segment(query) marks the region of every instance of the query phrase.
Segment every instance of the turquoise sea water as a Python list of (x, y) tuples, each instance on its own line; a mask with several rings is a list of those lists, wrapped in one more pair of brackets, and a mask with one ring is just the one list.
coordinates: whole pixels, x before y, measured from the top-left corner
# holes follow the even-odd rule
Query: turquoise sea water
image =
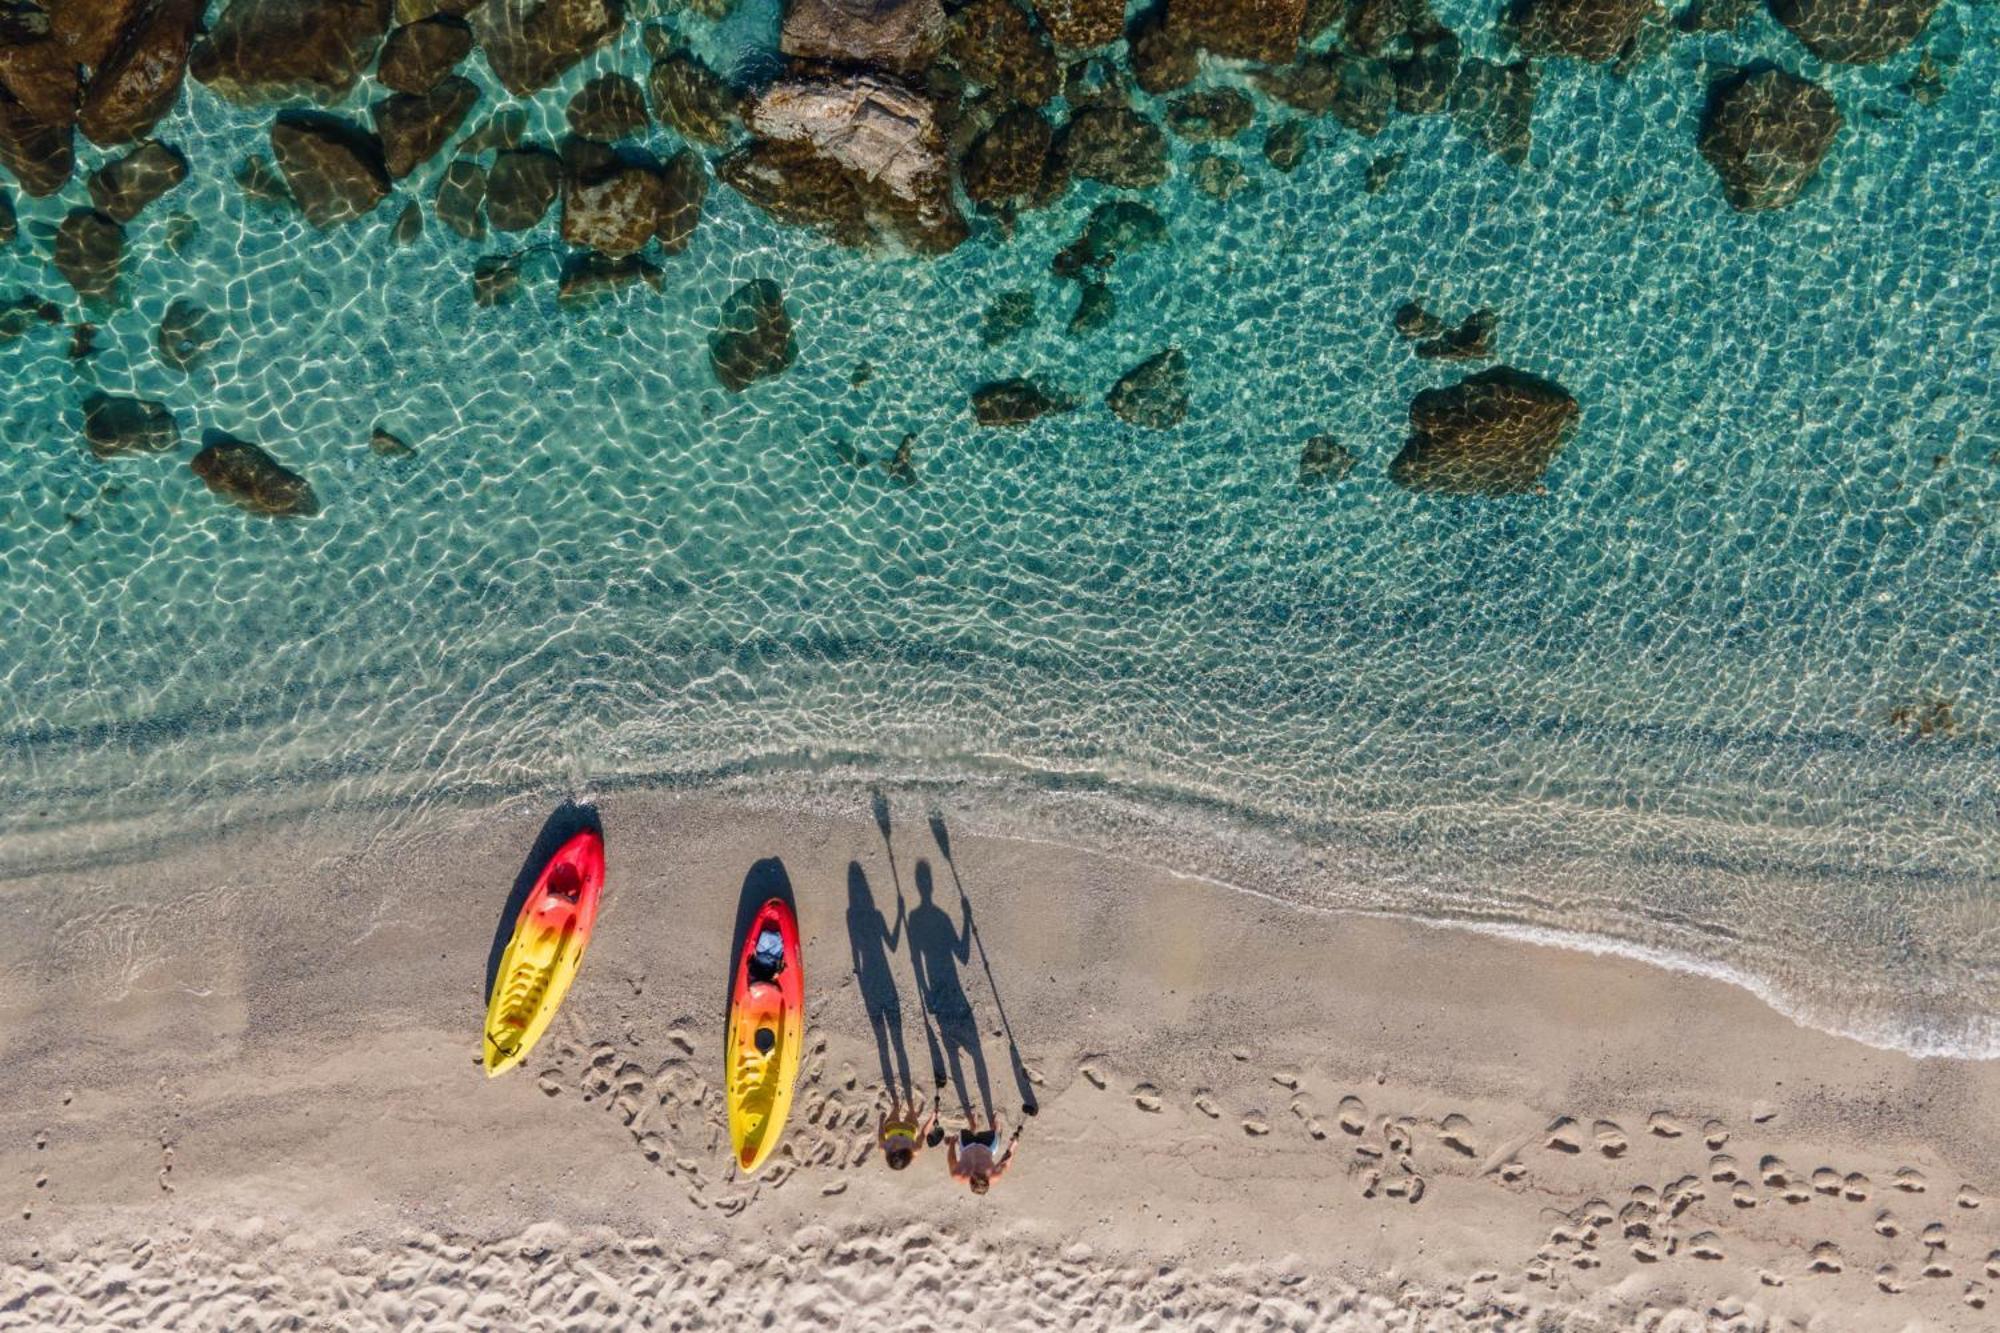
[[(1372, 142), (1322, 119), (1305, 165), (1281, 177), (1257, 153), (1262, 127), (1230, 146), (1259, 188), (1222, 204), (1195, 192), (1184, 167), (1154, 196), (1174, 241), (1120, 263), (1114, 323), (1081, 340), (1063, 333), (1075, 295), (1048, 264), (1106, 192), (1093, 185), (935, 262), (863, 256), (780, 226), (718, 186), (690, 251), (664, 261), (665, 283), (565, 310), (544, 256), (512, 308), (472, 305), (473, 259), (554, 234), (466, 243), (433, 220), (407, 250), (388, 235), (405, 198), (430, 199), (442, 155), (369, 220), (326, 234), (246, 201), (230, 174), (270, 123), (193, 85), (157, 134), (189, 155), (195, 175), (129, 227), (124, 307), (102, 319), (96, 356), (73, 363), (62, 328), (0, 346), (0, 874), (136, 851), (274, 811), (369, 805), (408, 835), (448, 802), (522, 792), (591, 795), (624, 783), (831, 783), (883, 774), (989, 810), (997, 825), (1150, 853), (1304, 902), (1473, 922), (1725, 971), (1809, 1022), (1915, 1050), (2000, 1055), (2000, 112), (1996, 9), (1955, 3), (1912, 50), (1871, 70), (1821, 66), (1761, 11), (1734, 36), (1685, 38), (1627, 79), (1566, 61), (1540, 61), (1533, 153), (1520, 171), (1483, 155), (1442, 117), (1398, 118)], [(1543, 495), (1500, 500), (1407, 495), (1387, 480), (1413, 394), (1465, 371), (1414, 357), (1390, 318), (1412, 296), (1449, 320), (1494, 307), (1500, 359), (1567, 387), (1583, 416)], [(1788, 212), (1733, 214), (1693, 144), (1707, 78), (1756, 57), (1807, 73), (1832, 90), (1848, 123), (1816, 184)], [(716, 385), (705, 352), (722, 299), (752, 277), (780, 282), (799, 330), (798, 364), (738, 396)], [(296, 524), (249, 517), (215, 501), (185, 466), (207, 428), (257, 441), (313, 482), (325, 512)], [(187, 442), (176, 455), (97, 461), (81, 447), (81, 398), (94, 389), (167, 400)], [(1099, 399), (1120, 373), (1172, 343), (1188, 355), (1193, 405), (1183, 426), (1144, 432), (1112, 418)], [(42, 235), (77, 201), (95, 150), (61, 199), (21, 202), (22, 238), (0, 255), (0, 300), (23, 288), (73, 304)], [(1014, 432), (977, 429), (966, 393), (1018, 373), (1082, 394), (1085, 408)], [(176, 297), (216, 311), (223, 342), (192, 376), (162, 366), (152, 332)], [(724, 29), (676, 16), (711, 60), (767, 68), (771, 9), (750, 4)], [(597, 72), (647, 67), (637, 25), (531, 105), (537, 134), (554, 139), (569, 93)], [(1301, 442), (1330, 432), (1361, 458), (1345, 481), (1307, 494), (1295, 485)], [(999, 348), (980, 343), (981, 310), (1023, 287), (1038, 297), (1034, 327)], [(1928, 108), (1899, 88), (1926, 49), (1951, 57), (1948, 93)], [(917, 486), (848, 462), (916, 433)], [(1498, 57), (1487, 6), (1438, 6), (1472, 53)], [(1369, 161), (1396, 151), (1407, 163), (1380, 195), (1360, 188)], [(418, 446), (408, 461), (370, 453), (378, 423)], [(506, 99), (473, 58), (486, 98), (467, 128)]]

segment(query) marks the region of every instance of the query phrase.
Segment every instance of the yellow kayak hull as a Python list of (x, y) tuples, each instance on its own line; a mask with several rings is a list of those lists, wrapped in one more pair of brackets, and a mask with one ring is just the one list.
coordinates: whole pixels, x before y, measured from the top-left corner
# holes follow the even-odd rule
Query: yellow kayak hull
[(496, 973), (485, 1023), (482, 1061), (489, 1078), (521, 1064), (547, 1030), (577, 974), (593, 926), (605, 876), (601, 837), (588, 829), (566, 843), (549, 862), (525, 903)]
[[(756, 1172), (773, 1154), (783, 1135), (801, 1062), (805, 1016), (803, 977), (795, 916), (783, 900), (771, 899), (753, 919), (738, 960), (726, 1041), (726, 1091), (731, 1139), (738, 1168), (746, 1174)], [(782, 939), (785, 964), (774, 977), (758, 977), (752, 970), (757, 938), (767, 930), (776, 930)]]

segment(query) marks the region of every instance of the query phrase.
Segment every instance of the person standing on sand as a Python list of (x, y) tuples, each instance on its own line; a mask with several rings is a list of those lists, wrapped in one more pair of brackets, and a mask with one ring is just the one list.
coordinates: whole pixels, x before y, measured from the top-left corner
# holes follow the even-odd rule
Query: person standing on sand
[(906, 1169), (928, 1142), (936, 1124), (936, 1109), (934, 1105), (927, 1119), (920, 1122), (921, 1101), (913, 1098), (908, 1108), (907, 1118), (897, 1118), (899, 1106), (895, 1093), (891, 1088), (891, 1103), (881, 1120), (878, 1135), (884, 1159), (892, 1170)]
[(1015, 1157), (1020, 1131), (1017, 1127), (1008, 1139), (1005, 1149), (996, 1160), (995, 1156), (1001, 1124), (996, 1112), (987, 1131), (978, 1131), (976, 1114), (969, 1117), (970, 1123), (947, 1146), (947, 1167), (952, 1178), (966, 1182), (974, 1194), (984, 1195), (992, 1182), (1004, 1173)]

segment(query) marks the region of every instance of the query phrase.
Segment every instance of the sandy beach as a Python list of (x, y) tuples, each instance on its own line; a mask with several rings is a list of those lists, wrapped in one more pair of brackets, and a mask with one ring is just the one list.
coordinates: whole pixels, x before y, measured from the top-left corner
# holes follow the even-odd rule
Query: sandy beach
[[(550, 812), (524, 803), (431, 816), (421, 834), (346, 817), (270, 827), (143, 862), (61, 871), (0, 884), (12, 916), (0, 976), (9, 1088), (0, 1101), (0, 1172), (12, 1194), (0, 1238), (0, 1328), (821, 1327), (1746, 1328), (1987, 1329), (2000, 1280), (1998, 1067), (1885, 1052), (1802, 1028), (1733, 986), (1632, 963), (1451, 930), (1301, 910), (1234, 888), (1075, 849), (991, 837), (887, 792), (888, 840), (865, 805), (844, 816), (710, 797), (624, 792), (599, 803), (611, 873), (582, 975), (548, 1037), (521, 1069), (489, 1083), (478, 1068), (485, 967), (502, 907)], [(738, 900), (786, 879), (801, 913), (811, 1026), (798, 1099), (779, 1155), (752, 1180), (733, 1175), (720, 1103), (723, 1002)], [(910, 954), (952, 957), (980, 1039), (954, 1050), (969, 1098), (1024, 1126), (1018, 1165), (981, 1200), (947, 1180), (941, 1148), (892, 1174), (873, 1147), (885, 1069), (932, 1082)], [(873, 1025), (850, 940), (878, 912), (893, 925), (898, 897), (931, 912), (884, 948), (900, 1020)]]

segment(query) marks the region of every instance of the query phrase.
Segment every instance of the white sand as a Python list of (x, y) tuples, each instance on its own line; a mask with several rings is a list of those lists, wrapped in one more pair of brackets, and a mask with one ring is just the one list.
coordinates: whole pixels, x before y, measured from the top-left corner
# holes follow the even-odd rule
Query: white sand
[[(516, 1073), (488, 1083), (477, 1068), (484, 968), (501, 906), (547, 811), (513, 807), (407, 826), (323, 820), (165, 852), (159, 860), (0, 883), (12, 928), (0, 942), (0, 1029), (9, 1077), (0, 1099), (0, 1328), (441, 1327), (1045, 1327), (1990, 1329), (1999, 1324), (2000, 1227), (2000, 1066), (1901, 1056), (1799, 1028), (1742, 991), (1704, 979), (1472, 934), (1312, 913), (1103, 856), (952, 831), (953, 866), (915, 808), (892, 804), (894, 865), (866, 809), (839, 820), (706, 799), (623, 793), (602, 803), (612, 878), (584, 972), (543, 1047)], [(1040, 1102), (1014, 1171), (981, 1200), (946, 1180), (941, 1150), (894, 1174), (872, 1150), (880, 1073), (847, 942), (848, 862), (859, 861), (879, 908), (915, 902), (919, 859), (934, 869), (938, 905), (959, 920), (957, 873)], [(732, 1177), (718, 1093), (729, 937), (747, 871), (781, 856), (801, 908), (813, 1034), (786, 1145), (755, 1181)], [(981, 1020), (995, 1101), (1012, 1118), (1019, 1100), (980, 948), (958, 972)], [(906, 947), (891, 956), (917, 1080), (929, 1063)]]

